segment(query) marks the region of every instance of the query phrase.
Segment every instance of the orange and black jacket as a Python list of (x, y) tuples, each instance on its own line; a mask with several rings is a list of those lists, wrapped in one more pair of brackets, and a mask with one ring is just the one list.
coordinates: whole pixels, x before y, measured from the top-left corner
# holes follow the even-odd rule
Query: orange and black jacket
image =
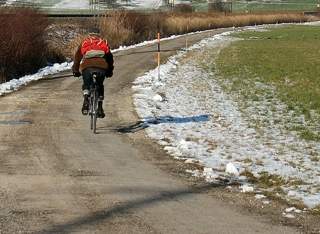
[(81, 72), (87, 68), (98, 68), (106, 70), (106, 75), (107, 77), (111, 77), (113, 75), (114, 63), (112, 52), (106, 53), (104, 57), (88, 58), (83, 59), (83, 56), (81, 52), (81, 45), (80, 45), (77, 50), (74, 57), (74, 63), (72, 67), (73, 72)]

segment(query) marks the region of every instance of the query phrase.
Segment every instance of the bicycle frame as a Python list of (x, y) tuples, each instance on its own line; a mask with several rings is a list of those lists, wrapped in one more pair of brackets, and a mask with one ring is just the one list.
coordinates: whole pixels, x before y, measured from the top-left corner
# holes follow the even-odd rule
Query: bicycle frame
[(95, 74), (92, 75), (93, 80), (92, 84), (90, 88), (89, 106), (90, 124), (90, 129), (93, 130), (93, 133), (96, 134), (97, 113), (98, 105), (98, 92), (97, 88), (96, 79), (97, 75)]

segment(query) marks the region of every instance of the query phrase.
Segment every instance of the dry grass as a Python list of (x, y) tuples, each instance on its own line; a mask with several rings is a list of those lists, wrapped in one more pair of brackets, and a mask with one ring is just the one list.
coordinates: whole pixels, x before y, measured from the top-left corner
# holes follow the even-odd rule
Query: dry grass
[(153, 38), (157, 31), (158, 26), (163, 16), (158, 13), (152, 15), (148, 15), (135, 12), (125, 11), (115, 11), (102, 19), (100, 23), (101, 33), (104, 37), (108, 39), (110, 44), (112, 48), (118, 47), (121, 45), (129, 45), (143, 40), (147, 40)]
[(306, 17), (305, 17), (300, 14), (290, 14), (252, 15), (242, 15), (230, 16), (212, 15), (214, 16), (207, 15), (206, 17), (202, 16), (194, 16), (190, 13), (188, 17), (178, 16), (172, 16), (166, 19), (165, 23), (165, 27), (168, 34), (183, 33), (201, 30), (229, 27), (235, 26), (236, 27), (264, 24), (282, 23), (291, 22), (296, 22), (307, 21)]
[(71, 57), (73, 57), (73, 56), (77, 50), (79, 46), (79, 44), (80, 46), (82, 42), (87, 36), (87, 34), (82, 34), (78, 36), (73, 40), (69, 43), (68, 48), (66, 51), (71, 51)]
[(46, 64), (46, 60), (47, 46), (45, 40), (45, 30), (48, 25), (47, 18), (34, 10), (25, 8), (19, 9), (0, 9), (0, 28), (2, 29), (0, 35), (0, 77), (2, 77), (0, 81), (5, 81), (30, 72), (33, 72)]
[(102, 35), (108, 39), (113, 49), (121, 45), (129, 45), (146, 40), (155, 38), (156, 33), (159, 31), (163, 37), (169, 36), (175, 34), (180, 34), (202, 30), (229, 27), (235, 26), (236, 27), (252, 25), (281, 23), (296, 22), (303, 22), (308, 20), (308, 18), (298, 13), (267, 14), (239, 15), (233, 15), (227, 16), (219, 14), (207, 13), (162, 13), (144, 14), (136, 12), (126, 11), (116, 11), (101, 19), (100, 26)]

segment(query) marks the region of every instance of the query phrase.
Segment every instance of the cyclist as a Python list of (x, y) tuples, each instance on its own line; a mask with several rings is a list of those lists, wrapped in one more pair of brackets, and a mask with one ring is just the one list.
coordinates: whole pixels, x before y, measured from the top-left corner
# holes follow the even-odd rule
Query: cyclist
[(82, 41), (77, 50), (74, 57), (74, 63), (72, 68), (74, 77), (79, 77), (82, 73), (83, 81), (83, 86), (82, 86), (84, 101), (83, 100), (82, 113), (83, 115), (87, 115), (89, 111), (89, 94), (90, 86), (93, 82), (92, 77), (93, 72), (97, 75), (96, 79), (99, 98), (98, 99), (98, 104), (97, 117), (104, 118), (105, 114), (102, 106), (104, 97), (104, 86), (103, 84), (105, 77), (110, 77), (113, 75), (114, 63), (112, 54), (109, 46), (107, 40), (103, 39), (99, 33), (99, 29), (92, 29), (87, 37)]

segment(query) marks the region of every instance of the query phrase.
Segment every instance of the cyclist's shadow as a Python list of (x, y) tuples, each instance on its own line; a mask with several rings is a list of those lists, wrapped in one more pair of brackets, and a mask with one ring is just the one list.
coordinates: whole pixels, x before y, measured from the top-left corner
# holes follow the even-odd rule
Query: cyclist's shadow
[(169, 116), (151, 117), (143, 118), (145, 119), (135, 122), (135, 123), (117, 127), (115, 130), (120, 133), (134, 133), (141, 130), (145, 129), (153, 125), (162, 124), (179, 124), (197, 122), (205, 122), (209, 121), (210, 117), (210, 115), (206, 114), (202, 115), (193, 116), (185, 117), (177, 117)]

